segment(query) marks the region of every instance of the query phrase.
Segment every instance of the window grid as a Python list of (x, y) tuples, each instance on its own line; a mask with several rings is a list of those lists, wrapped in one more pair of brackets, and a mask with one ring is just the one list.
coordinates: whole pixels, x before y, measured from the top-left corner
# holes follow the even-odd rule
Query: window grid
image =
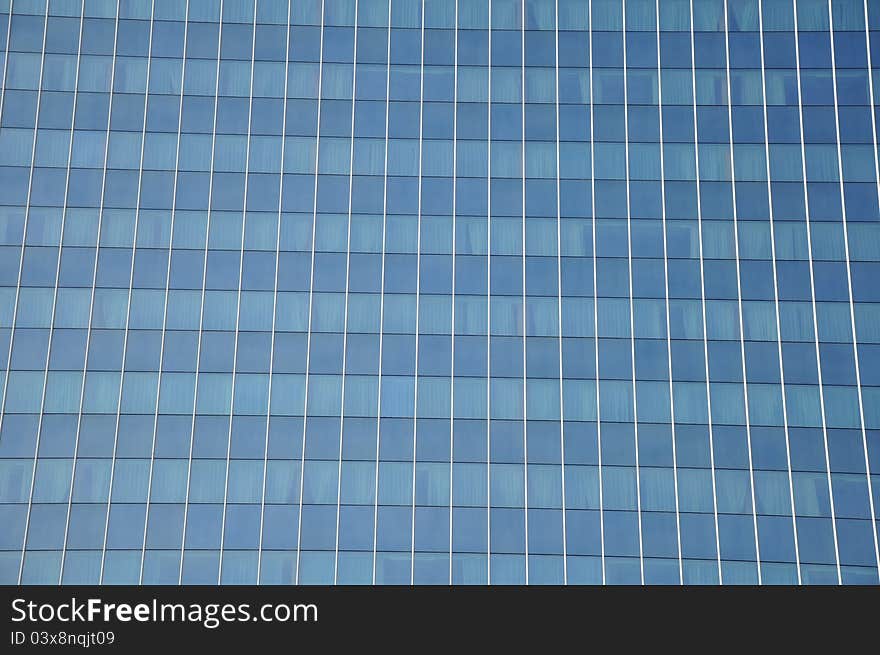
[(0, 113), (0, 330), (8, 330), (0, 432), (0, 513), (10, 529), (0, 540), (0, 579), (30, 583), (591, 583), (877, 583), (876, 462), (880, 296), (876, 292), (880, 206), (872, 51), (880, 19), (866, 2), (502, 0), (456, 4), (411, 0), (309, 0), (280, 6), (261, 0), (209, 0), (201, 5), (136, 0), (74, 7), (20, 1), (7, 7)]

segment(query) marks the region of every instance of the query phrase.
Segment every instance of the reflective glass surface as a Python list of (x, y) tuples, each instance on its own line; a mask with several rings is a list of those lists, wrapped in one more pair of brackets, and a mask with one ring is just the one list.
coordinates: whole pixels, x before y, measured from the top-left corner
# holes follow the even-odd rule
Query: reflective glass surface
[(880, 3), (867, 0), (75, 0), (0, 0), (0, 582), (30, 584), (878, 584), (880, 498), (880, 225), (877, 104), (880, 100)]

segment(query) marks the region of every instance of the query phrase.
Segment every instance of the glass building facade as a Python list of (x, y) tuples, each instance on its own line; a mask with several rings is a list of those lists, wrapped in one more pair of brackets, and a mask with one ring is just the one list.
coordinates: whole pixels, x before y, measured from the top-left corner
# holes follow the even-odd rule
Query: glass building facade
[(847, 0), (0, 0), (0, 391), (0, 583), (751, 584), (878, 583), (880, 492), (880, 220), (878, 180), (880, 1)]

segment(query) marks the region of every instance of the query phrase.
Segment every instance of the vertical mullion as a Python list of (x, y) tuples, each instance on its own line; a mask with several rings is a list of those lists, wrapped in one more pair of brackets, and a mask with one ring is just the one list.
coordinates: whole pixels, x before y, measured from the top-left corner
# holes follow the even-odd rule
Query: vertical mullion
[(286, 137), (288, 95), (291, 13), (291, 1), (287, 0), (288, 4), (286, 27), (286, 39), (284, 69), (284, 95), (282, 103), (282, 119), (279, 182), (279, 197), (277, 215), (278, 223), (276, 229), (275, 270), (273, 289), (272, 329), (269, 360), (268, 404), (263, 462), (263, 473), (261, 490), (259, 534), (257, 561), (257, 584), (261, 583), (263, 544), (263, 537), (265, 526), (266, 482), (268, 466), (268, 451), (272, 409), (272, 388), (274, 365), (277, 311), (277, 303), (283, 198), (284, 164)]
[(303, 420), (298, 521), (297, 556), (295, 576), (295, 583), (299, 584), (301, 553), (302, 531), (303, 497), (306, 438), (307, 430), (309, 381), (312, 318), (314, 287), (315, 249), (316, 226), (317, 228), (319, 166), (320, 156), (320, 138), (323, 67), (324, 33), (324, 19), (325, 13), (324, 0), (321, 0), (321, 14), (318, 81), (317, 92), (317, 111), (315, 153), (315, 171), (313, 209), (313, 219), (311, 240), (309, 297), (308, 304), (308, 323), (305, 376), (305, 394)]
[[(487, 32), (488, 54), (487, 79), (487, 130), (486, 134), (487, 146), (487, 238), (486, 242), (487, 260), (487, 373), (487, 387), (486, 391), (487, 423), (486, 434), (487, 442), (486, 451), (487, 459), (486, 470), (487, 492), (486, 513), (487, 584), (491, 584), (491, 482), (491, 439), (492, 415), (491, 390), (492, 386), (491, 347), (492, 326), (491, 321), (491, 289), (492, 217), (491, 204), (492, 188), (492, 141), (491, 118), (492, 83), (492, 0), (488, 0)], [(454, 294), (453, 296), (453, 340), (454, 344)]]
[[(738, 225), (738, 216), (733, 139), (732, 107), (730, 74), (728, 16), (724, 16), (726, 90), (727, 96), (730, 182), (731, 186), (737, 283), (737, 297), (739, 316), (740, 338), (740, 349), (743, 383), (746, 428), (748, 447), (752, 513), (756, 559), (757, 579), (759, 585), (762, 581), (760, 547), (758, 537), (755, 485), (751, 431), (749, 389), (749, 384), (746, 365), (742, 286), (740, 266), (740, 255)], [(701, 219), (701, 235), (700, 239), (702, 245), (702, 216)], [(695, 148), (699, 151), (698, 136)], [(694, 99), (696, 104), (696, 86)], [(697, 177), (700, 174), (698, 166)]]
[[(852, 280), (852, 269), (849, 243), (850, 239), (848, 227), (846, 203), (844, 189), (844, 172), (843, 168), (839, 110), (837, 70), (835, 56), (835, 47), (834, 24), (831, 0), (827, 2), (830, 38), (831, 66), (834, 100), (835, 123), (840, 195), (844, 238), (843, 242), (844, 246), (851, 331), (853, 342), (853, 352), (856, 381), (856, 394), (858, 403), (859, 425), (861, 431), (867, 465), (868, 460), (866, 432), (859, 361)], [(875, 557), (878, 567), (878, 573), (880, 573), (880, 550), (878, 550), (878, 542), (877, 529), (872, 529)], [(837, 549), (837, 563), (838, 581), (842, 583), (840, 559), (835, 520), (835, 545)], [(865, 470), (868, 478), (869, 499), (872, 491), (871, 487), (870, 468)], [(876, 528), (876, 518), (872, 513), (872, 527)], [(833, 486), (831, 479), (832, 475), (829, 467), (829, 485)], [(870, 81), (871, 73), (869, 66), (868, 75)], [(873, 117), (874, 109), (872, 102), (871, 111)], [(870, 52), (870, 43), (867, 50)]]
[[(184, 48), (182, 62), (182, 71), (180, 93), (180, 99), (178, 109), (178, 125), (176, 141), (175, 164), (175, 175), (172, 196), (172, 203), (169, 235), (169, 252), (166, 273), (165, 296), (165, 306), (163, 315), (162, 332), (158, 365), (157, 393), (153, 426), (153, 445), (157, 437), (161, 398), (163, 365), (167, 331), (167, 323), (169, 296), (171, 291), (170, 287), (171, 265), (173, 253), (174, 225), (175, 219), (179, 161), (183, 111), (184, 86), (186, 81), (186, 44), (189, 10), (189, 0), (186, 0), (184, 23)], [(187, 517), (187, 506), (184, 502), (184, 525)], [(181, 562), (184, 554), (184, 544), (181, 540)], [(195, 393), (195, 384), (192, 389)], [(149, 508), (149, 496), (147, 500)]]
[[(802, 169), (804, 180), (804, 193), (807, 251), (808, 255), (814, 340), (817, 369), (820, 412), (822, 424), (823, 443), (824, 449), (823, 453), (826, 470), (831, 512), (832, 529), (835, 551), (835, 566), (838, 572), (837, 576), (840, 581), (836, 528), (836, 522), (834, 518), (833, 491), (831, 484), (830, 465), (824, 392), (824, 379), (820, 351), (814, 269), (812, 251), (811, 219), (807, 183), (807, 176), (802, 96), (801, 83), (799, 38), (796, 0), (792, 0), (797, 85)], [(796, 516), (797, 516), (796, 507), (792, 507)], [(799, 570), (799, 575), (804, 575)]]
[[(36, 166), (36, 153), (43, 74), (45, 67), (45, 55), (48, 26), (48, 0), (45, 1), (46, 14), (44, 18), (40, 73), (38, 81), (34, 133), (34, 141), (32, 145), (32, 155), (29, 173), (25, 215), (17, 279), (17, 290), (13, 312), (13, 316), (6, 370), (6, 375), (3, 382), (3, 395), (0, 399), (3, 411), (0, 415), (0, 427), (5, 414), (6, 399), (8, 388), (8, 380), (10, 373), (12, 348), (14, 341), (21, 291), (21, 285), (23, 266), (27, 241), (27, 229), (29, 221), (31, 197), (34, 170)], [(22, 555), (19, 567), (18, 584), (21, 584), (26, 552), (38, 460), (46, 382), (48, 376), (49, 352), (47, 348), (46, 361), (44, 369), (43, 385), (35, 444), (27, 510), (22, 542)], [(57, 296), (57, 270), (56, 272), (56, 284), (53, 296), (52, 318), (49, 330), (54, 322), (55, 306), (55, 296)], [(61, 237), (59, 233), (59, 258), (61, 249)], [(71, 121), (71, 133), (73, 130), (73, 115)], [(10, 3), (10, 16), (13, 7)], [(2, 85), (6, 87), (5, 77)]]
[(555, 134), (556, 178), (557, 266), (557, 306), (559, 398), (560, 454), (562, 541), (563, 585), (568, 583), (565, 481), (565, 425), (563, 371), (562, 300), (561, 210), (560, 129), (559, 66), (559, 21), (558, 0), (554, 0), (555, 29), (554, 33), (555, 49), (555, 113), (556, 125)]
[[(874, 168), (878, 194), (878, 205), (880, 205), (880, 165), (878, 147), (875, 102), (873, 67), (871, 52), (871, 43), (869, 26), (868, 5), (866, 0), (864, 6), (864, 13), (869, 90), (872, 136), (874, 151)], [(871, 468), (867, 442), (866, 426), (863, 419), (862, 424), (863, 428), (862, 435), (868, 487), (868, 494), (875, 546), (875, 556), (877, 560), (878, 576), (880, 576), (880, 544), (878, 544), (877, 514), (875, 509)], [(859, 362), (855, 331), (854, 332), (854, 344), (856, 348), (855, 364), (857, 372), (859, 371)], [(861, 385), (859, 385), (860, 397), (861, 399)]]
[[(693, 125), (695, 165), (696, 198), (698, 229), (698, 249), (701, 283), (701, 298), (702, 324), (704, 351), (704, 364), (706, 380), (707, 416), (710, 440), (713, 440), (713, 426), (711, 400), (710, 373), (708, 361), (708, 344), (706, 299), (703, 248), (702, 213), (698, 127), (697, 120), (697, 98), (694, 19), (694, 0), (690, 0), (690, 14), (691, 60), (693, 115)], [(723, 584), (723, 572), (721, 562), (720, 533), (717, 508), (717, 499), (713, 499), (713, 515), (714, 521), (716, 557), (719, 584)], [(671, 369), (671, 340), (670, 342), (670, 371)], [(739, 326), (741, 333), (742, 327), (741, 316)], [(743, 370), (743, 383), (745, 386), (745, 375)], [(749, 447), (749, 459), (752, 451)], [(747, 398), (745, 392), (744, 386), (744, 398)], [(713, 471), (713, 486), (715, 480)]]
[(207, 264), (209, 249), (212, 212), (211, 198), (213, 194), (214, 168), (214, 161), (216, 146), (217, 124), (217, 116), (219, 101), (219, 85), (221, 62), (223, 0), (220, 0), (218, 12), (218, 32), (217, 59), (212, 129), (211, 159), (209, 173), (209, 183), (207, 201), (207, 218), (205, 232), (205, 240), (200, 309), (199, 316), (199, 340), (196, 358), (196, 380), (194, 397), (187, 471), (187, 480), (181, 543), (181, 556), (178, 579), (182, 582), (187, 526), (187, 521), (191, 480), (194, 439), (198, 406), (202, 339), (204, 332), (204, 317), (205, 299), (207, 291)]
[(526, 92), (525, 63), (525, 42), (526, 20), (525, 8), (527, 0), (520, 0), (521, 8), (521, 43), (522, 65), (521, 99), (522, 113), (522, 150), (521, 165), (522, 187), (522, 294), (523, 306), (522, 310), (523, 348), (522, 362), (523, 366), (523, 387), (522, 391), (523, 409), (523, 441), (524, 475), (524, 543), (525, 585), (529, 583), (529, 557), (528, 524), (529, 507), (528, 498), (528, 425), (527, 392), (528, 383), (527, 366), (528, 331), (527, 326), (528, 306), (526, 278), (526, 142), (525, 126), (526, 120), (525, 110), (526, 106), (525, 97)]
[[(86, 380), (88, 376), (87, 366), (94, 309), (94, 301), (97, 285), (97, 268), (99, 252), (101, 230), (103, 222), (104, 201), (111, 135), (115, 75), (120, 2), (117, 0), (117, 8), (115, 16), (113, 59), (111, 65), (111, 72), (108, 107), (107, 122), (103, 167), (101, 195), (96, 236), (96, 242), (90, 301), (89, 319), (84, 360), (83, 398), (80, 402), (80, 416), (82, 412)], [(107, 515), (105, 521), (102, 545), (101, 570), (98, 583), (103, 583), (104, 567), (106, 556), (107, 542), (112, 502), (112, 495), (118, 440), (118, 435), (114, 432), (114, 441), (111, 459), (110, 479), (108, 485)]]
[(336, 531), (334, 553), (334, 585), (338, 579), (339, 536), (341, 504), (343, 447), (343, 441), (345, 414), (345, 388), (347, 340), (348, 336), (349, 284), (351, 249), (352, 198), (355, 131), (355, 116), (357, 81), (357, 44), (358, 22), (358, 0), (354, 1), (353, 53), (352, 74), (352, 96), (350, 129), (349, 186), (346, 247), (345, 282), (343, 324), (343, 333), (340, 414), (339, 443), (337, 478)]
[[(132, 237), (132, 252), (129, 276), (128, 295), (122, 353), (120, 383), (116, 409), (116, 442), (118, 443), (122, 401), (125, 379), (125, 362), (128, 340), (134, 280), (135, 257), (137, 250), (137, 236), (140, 213), (141, 197), (143, 182), (143, 168), (148, 105), (149, 101), (149, 83), (151, 67), (153, 20), (155, 5), (155, 0), (151, 0), (151, 7), (150, 26), (146, 78), (144, 93), (144, 116), (142, 125), (138, 175), (138, 184), (134, 226)], [(154, 433), (150, 453), (149, 478), (147, 491), (141, 559), (139, 571), (139, 584), (142, 582), (145, 556), (151, 491), (155, 449), (155, 435)]]
[[(392, 0), (389, 0), (389, 27), (387, 50), (386, 99), (383, 186), (382, 233), (380, 285), (379, 338), (377, 396), (376, 441), (373, 531), (372, 566), (371, 584), (376, 584), (376, 571), (378, 530), (379, 488), (382, 403), (382, 361), (384, 317), (384, 307), (386, 236), (388, 197), (388, 144), (390, 111), (391, 37)], [(422, 37), (424, 34), (424, 2), (422, 2), (421, 14), (422, 28)], [(322, 53), (323, 49), (323, 0), (322, 1)], [(412, 425), (415, 426), (415, 418)]]
[[(458, 181), (458, 0), (455, 0), (455, 15), (453, 28), (454, 50), (452, 54), (454, 65), (455, 77), (452, 89), (452, 304), (453, 316), (455, 311), (455, 265), (456, 253), (455, 224), (456, 214), (458, 210), (456, 192)], [(452, 484), (453, 464), (455, 453), (455, 358), (451, 357), (449, 373), (449, 584), (452, 584), (452, 537), (454, 502), (454, 493)], [(455, 344), (455, 321), (453, 320), (450, 331), (450, 343)], [(418, 363), (418, 329), (416, 335), (416, 376), (419, 370)], [(424, 67), (425, 51), (422, 47), (422, 79), (424, 88)], [(419, 215), (421, 215), (421, 183), (419, 189)], [(418, 159), (421, 167), (421, 154)], [(487, 415), (486, 424), (490, 423)]]
[[(223, 511), (221, 518), (220, 551), (220, 558), (218, 570), (218, 585), (222, 582), (224, 547), (229, 484), (229, 473), (231, 462), (231, 453), (233, 421), (235, 414), (235, 398), (237, 359), (240, 328), (242, 287), (243, 281), (243, 270), (247, 216), (248, 179), (250, 164), (250, 140), (252, 128), (253, 86), (256, 37), (256, 21), (257, 17), (256, 0), (252, 0), (253, 14), (248, 110), (248, 130), (246, 140), (246, 156), (244, 176), (244, 186), (242, 202), (242, 226), (240, 236), (240, 252), (238, 285), (236, 305), (236, 316), (230, 397), (230, 412), (227, 436), (226, 471), (225, 473)], [(223, 22), (221, 14), (221, 33)], [(268, 398), (266, 410), (268, 413)]]
[[(411, 476), (412, 487), (411, 492), (412, 513), (411, 520), (410, 583), (414, 585), (415, 575), (416, 485), (418, 419), (418, 402), (419, 396), (418, 385), (419, 347), (420, 283), (422, 200), (423, 115), (424, 95), (424, 42), (422, 38), (420, 58), (419, 144), (418, 153), (417, 229), (416, 254), (415, 347), (413, 418), (412, 424), (413, 436), (412, 471)], [(451, 548), (451, 535), (452, 515), (450, 506), (450, 516), (449, 523)], [(450, 435), (452, 444), (452, 416), (450, 412)], [(450, 482), (451, 478), (452, 457), (450, 445)], [(455, 219), (453, 199), (453, 226)], [(450, 397), (452, 402), (453, 394), (451, 389)], [(453, 264), (453, 280), (454, 278), (454, 262)], [(453, 143), (453, 158), (455, 157)], [(450, 504), (451, 502), (451, 487), (450, 489)], [(452, 376), (449, 383), (452, 384)]]
[[(30, 168), (24, 222), (22, 230), (19, 268), (16, 285), (16, 292), (11, 323), (5, 372), (2, 383), (2, 394), (0, 394), (0, 428), (2, 426), (5, 415), (5, 402), (12, 350), (15, 321), (17, 314), (21, 275), (21, 265), (23, 261), (26, 238), (30, 198), (30, 190), (35, 159), (38, 123), (42, 82), (42, 74), (44, 53), (41, 53), (40, 77), (38, 84), (33, 133), (32, 154)], [(8, 19), (3, 77), (0, 81), (0, 125), (2, 125), (2, 117), (5, 104), (5, 91), (7, 84), (10, 38), (12, 27), (12, 20), (14, 5), (14, 0), (10, 0)], [(48, 18), (48, 8), (44, 27), (44, 42)]]
[[(673, 384), (670, 321), (668, 256), (667, 239), (667, 224), (665, 178), (665, 163), (663, 133), (664, 129), (663, 118), (663, 95), (662, 78), (659, 0), (655, 0), (655, 9), (657, 24), (658, 119), (659, 128), (660, 178), (663, 261), (664, 259), (665, 321), (667, 358), (668, 390), (670, 401), (670, 428), (673, 464), (673, 479), (676, 525), (679, 583), (684, 584), (681, 540), (681, 532), (678, 483), (678, 465), (676, 445), (674, 388)], [(713, 496), (715, 489), (714, 450), (712, 443), (712, 432), (710, 423), (710, 454), (712, 469)], [(704, 293), (701, 302), (703, 308), (704, 344), (704, 356), (707, 364), (705, 330), (705, 310)], [(717, 534), (717, 505), (713, 503)], [(708, 396), (708, 367), (707, 369), (707, 398)], [(719, 580), (720, 578), (720, 559), (719, 561)]]
[[(0, 77), (0, 126), (2, 126), (2, 120), (5, 103), (5, 94), (8, 72), (9, 52), (14, 0), (10, 0), (7, 18), (7, 30), (5, 44), (2, 77)], [(0, 385), (0, 426), (2, 426), (4, 416), (5, 400), (7, 383), (9, 372), (12, 349), (12, 339), (14, 331), (14, 319), (10, 325), (10, 333), (8, 339), (7, 362), (3, 379)], [(37, 120), (39, 108), (39, 101), (35, 109), (34, 143), (32, 145), (32, 151), (31, 168), (33, 165), (33, 157), (36, 140)], [(23, 261), (24, 246), (26, 237), (26, 226), (27, 216), (25, 215), (25, 226), (22, 230), (20, 257)], [(18, 289), (16, 289), (15, 307), (17, 310), (18, 294)], [(46, 20), (48, 21), (48, 11)], [(18, 280), (20, 281), (20, 271)]]
[[(0, 428), (5, 417), (5, 410), (8, 387), (8, 380), (11, 368), (11, 357), (15, 333), (21, 289), (21, 280), (27, 236), (27, 230), (30, 211), (30, 199), (35, 163), (36, 146), (41, 102), (42, 81), (45, 58), (46, 37), (48, 16), (48, 0), (46, 0), (46, 16), (44, 20), (44, 31), (41, 50), (41, 62), (37, 90), (35, 124), (33, 130), (32, 157), (29, 170), (27, 194), (23, 227), (21, 238), (21, 248), (19, 252), (19, 263), (16, 281), (16, 291), (11, 322), (7, 360), (3, 382), (3, 391), (0, 402)], [(37, 434), (37, 439), (34, 451), (34, 460), (21, 551), (21, 558), (18, 577), (19, 585), (23, 569), (34, 484), (36, 472), (39, 443), (39, 428)], [(7, 34), (7, 53), (5, 66), (8, 72), (9, 35), (12, 31), (11, 20), (13, 12), (13, 2), (10, 2), (9, 13), (9, 26)], [(6, 75), (4, 74), (2, 89), (6, 88)]]
[[(5, 46), (3, 52), (4, 57), (3, 66), (2, 77), (0, 77), (0, 125), (2, 125), (2, 117), (3, 113), (6, 84), (8, 69), (9, 54), (10, 38), (12, 26), (12, 20), (14, 0), (10, 0), (7, 17), (7, 30), (5, 42)], [(48, 21), (48, 12), (47, 19)]]
[(592, 255), (593, 272), (594, 330), (594, 361), (596, 393), (595, 397), (598, 456), (598, 486), (599, 502), (601, 574), (602, 584), (606, 583), (605, 560), (604, 523), (604, 499), (602, 479), (602, 465), (601, 410), (599, 390), (599, 339), (597, 269), (597, 237), (595, 188), (595, 144), (593, 90), (593, 44), (592, 35), (593, 31), (592, 0), (588, 0), (588, 21), (590, 52), (589, 58), (590, 116), (590, 128), (591, 200)]
[[(190, 0), (186, 0), (184, 19), (184, 47), (181, 66), (180, 99), (178, 109), (178, 126), (176, 140), (174, 180), (172, 194), (172, 203), (169, 234), (169, 253), (166, 273), (165, 296), (165, 306), (163, 317), (162, 333), (159, 357), (156, 406), (153, 429), (153, 441), (154, 445), (157, 436), (162, 387), (162, 375), (164, 368), (164, 358), (167, 330), (168, 306), (171, 290), (170, 286), (171, 266), (174, 249), (174, 226), (177, 207), (178, 174), (183, 113), (184, 90), (186, 79), (186, 45), (188, 30), (189, 4)], [(184, 555), (185, 543), (181, 540), (181, 562)], [(184, 502), (184, 525), (187, 517), (187, 506)], [(197, 373), (193, 374), (193, 393), (195, 393), (195, 377)]]
[[(75, 129), (76, 102), (78, 95), (80, 61), (85, 4), (83, 0), (81, 7), (79, 37), (77, 53), (77, 70), (75, 78), (73, 110), (71, 118), (71, 131), (68, 146), (68, 158), (65, 185), (64, 205), (59, 236), (58, 256), (56, 267), (56, 276), (53, 306), (53, 316), (48, 343), (46, 375), (45, 387), (48, 387), (49, 362), (52, 349), (52, 337), (54, 333), (54, 308), (56, 304), (59, 285), (64, 228), (67, 211), (67, 198), (69, 187)], [(80, 430), (81, 411), (77, 420), (77, 428), (74, 440), (74, 449), (72, 459), (70, 484), (68, 494), (67, 508), (59, 574), (59, 585), (63, 579), (64, 567), (68, 538), (78, 451)], [(80, 385), (80, 399), (85, 387), (85, 365), (84, 367)], [(44, 394), (42, 404), (45, 405), (46, 388)], [(42, 421), (42, 407), (40, 421)]]
[(781, 328), (779, 292), (778, 287), (774, 213), (773, 209), (770, 158), (770, 147), (767, 104), (763, 23), (763, 0), (758, 0), (758, 24), (760, 43), (760, 50), (762, 94), (762, 103), (764, 126), (763, 131), (764, 139), (769, 218), (775, 313), (775, 327), (777, 336), (778, 362), (780, 374), (780, 392), (782, 404), (783, 426), (785, 436), (787, 473), (789, 485), (789, 496), (798, 584), (801, 583), (800, 561), (797, 528), (795, 518), (793, 477), (791, 463), (791, 452), (785, 384)]
[(622, 23), (623, 59), (623, 104), (624, 132), (625, 140), (624, 144), (625, 164), (627, 244), (628, 250), (628, 280), (630, 328), (632, 389), (633, 401), (633, 421), (635, 448), (636, 503), (639, 550), (640, 583), (644, 585), (644, 563), (640, 487), (639, 446), (638, 427), (638, 406), (635, 363), (635, 328), (634, 315), (635, 303), (633, 293), (632, 275), (633, 271), (630, 186), (629, 128), (628, 111), (626, 37), (626, 6), (624, 1), (621, 8)]
[[(171, 261), (174, 254), (174, 219), (177, 212), (177, 191), (178, 169), (180, 165), (180, 136), (183, 129), (183, 98), (186, 81), (186, 44), (189, 22), (189, 0), (186, 0), (183, 21), (183, 55), (181, 59), (180, 100), (177, 110), (177, 143), (174, 156), (174, 185), (171, 198), (171, 225), (169, 229), (168, 252), (168, 266), (165, 272), (165, 308), (162, 317), (162, 341), (159, 347), (159, 378), (157, 383), (156, 410), (153, 420), (153, 443), (156, 444), (156, 437), (159, 427), (159, 414), (162, 390), (162, 373), (165, 368), (163, 362), (165, 358), (165, 339), (167, 335), (168, 323), (168, 303), (171, 292)], [(182, 563), (185, 545), (181, 538), (180, 547), (180, 556)], [(187, 506), (184, 502), (183, 515), (183, 523), (186, 524)], [(195, 378), (198, 373), (193, 373), (193, 394), (195, 394)]]

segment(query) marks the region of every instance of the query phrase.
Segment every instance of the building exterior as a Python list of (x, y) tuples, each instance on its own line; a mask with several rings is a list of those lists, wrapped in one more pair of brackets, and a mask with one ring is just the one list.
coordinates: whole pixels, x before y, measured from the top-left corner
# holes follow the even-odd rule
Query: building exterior
[(0, 345), (3, 401), (0, 426), (0, 583), (599, 584), (877, 584), (880, 504), (880, 222), (875, 105), (880, 89), (880, 3), (869, 0), (8, 0), (0, 0), (0, 247)]

